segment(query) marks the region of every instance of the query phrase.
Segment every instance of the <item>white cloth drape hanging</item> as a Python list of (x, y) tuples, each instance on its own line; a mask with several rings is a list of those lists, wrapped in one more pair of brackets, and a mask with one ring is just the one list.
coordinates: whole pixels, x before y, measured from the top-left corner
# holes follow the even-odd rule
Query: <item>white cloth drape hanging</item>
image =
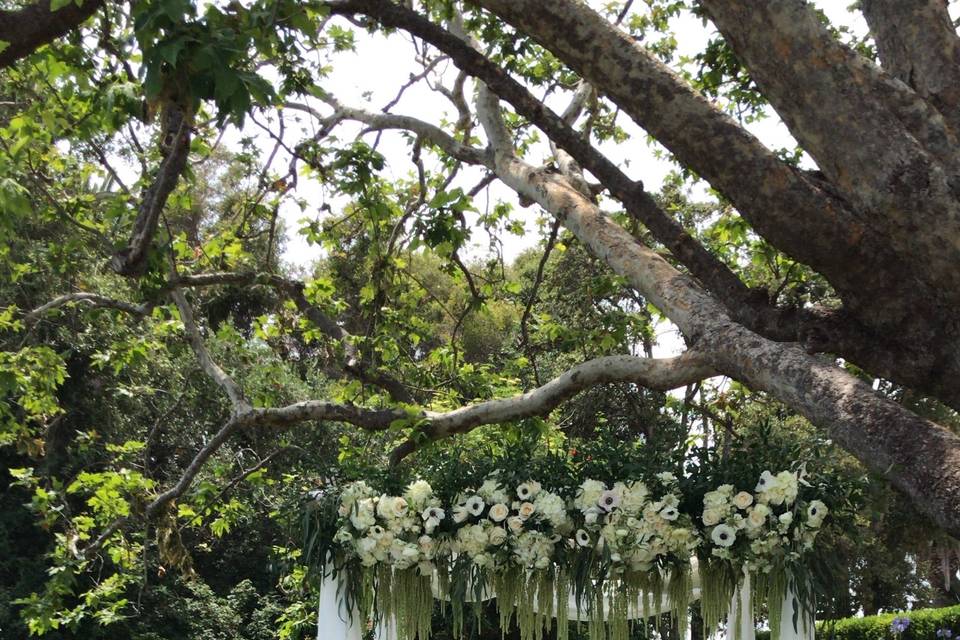
[[(362, 629), (358, 614), (354, 611), (352, 616), (345, 608), (338, 594), (338, 582), (332, 578), (328, 572), (321, 582), (318, 607), (318, 619), (317, 640), (362, 640)], [(385, 636), (382, 640), (394, 640)]]

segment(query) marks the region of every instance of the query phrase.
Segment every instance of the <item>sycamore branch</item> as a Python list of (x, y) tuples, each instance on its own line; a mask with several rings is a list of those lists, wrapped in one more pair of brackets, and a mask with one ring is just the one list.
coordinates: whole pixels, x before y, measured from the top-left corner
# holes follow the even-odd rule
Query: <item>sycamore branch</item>
[(139, 305), (132, 303), (107, 297), (99, 294), (86, 292), (76, 292), (59, 296), (25, 314), (24, 321), (28, 324), (32, 324), (38, 321), (48, 312), (70, 304), (79, 303), (98, 308), (110, 308), (122, 311), (135, 316), (146, 316), (152, 309), (152, 305), (148, 304)]
[(0, 53), (0, 69), (6, 68), (46, 44), (76, 29), (104, 4), (103, 0), (85, 0), (79, 3), (71, 1), (55, 11), (51, 11), (51, 0), (42, 0), (16, 10), (0, 11), (0, 40), (7, 45)]
[(428, 414), (428, 419), (409, 439), (397, 447), (391, 454), (391, 464), (395, 464), (426, 442), (468, 432), (481, 425), (506, 423), (537, 416), (545, 416), (562, 403), (584, 390), (602, 384), (614, 382), (631, 382), (650, 389), (664, 391), (681, 387), (717, 374), (702, 354), (690, 350), (680, 357), (665, 359), (651, 359), (632, 356), (611, 356), (594, 359), (572, 368), (544, 385), (519, 396), (493, 400), (467, 406), (442, 414)]
[(169, 294), (179, 311), (186, 335), (201, 367), (204, 371), (226, 394), (231, 402), (233, 415), (238, 415), (246, 412), (251, 408), (241, 388), (213, 359), (207, 349), (194, 319), (192, 308), (186, 299), (182, 291), (175, 289)]

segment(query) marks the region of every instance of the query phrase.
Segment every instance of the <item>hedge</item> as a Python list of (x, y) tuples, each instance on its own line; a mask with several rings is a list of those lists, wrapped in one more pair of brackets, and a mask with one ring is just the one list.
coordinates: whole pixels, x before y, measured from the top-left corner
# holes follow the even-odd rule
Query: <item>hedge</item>
[[(941, 629), (950, 629), (955, 639), (960, 633), (960, 605), (950, 607), (931, 609), (923, 609), (856, 618), (848, 618), (832, 621), (817, 621), (816, 640), (891, 640), (895, 637), (891, 630), (891, 623), (897, 616), (910, 619), (910, 624), (899, 640), (938, 640), (935, 633)], [(757, 630), (756, 635), (757, 640), (770, 640), (769, 630)]]

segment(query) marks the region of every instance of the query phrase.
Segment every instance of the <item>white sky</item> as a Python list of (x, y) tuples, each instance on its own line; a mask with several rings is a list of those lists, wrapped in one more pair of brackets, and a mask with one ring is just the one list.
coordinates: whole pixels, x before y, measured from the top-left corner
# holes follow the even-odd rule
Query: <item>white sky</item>
[[(356, 52), (339, 54), (330, 75), (322, 85), (343, 104), (378, 111), (394, 98), (411, 73), (421, 70), (414, 60), (415, 52), (410, 42), (397, 33), (387, 37), (380, 34), (370, 35), (341, 20), (340, 25), (354, 30), (356, 38)], [(601, 144), (600, 149), (632, 177), (643, 181), (648, 191), (658, 192), (667, 173), (674, 169), (670, 163), (655, 156), (655, 146), (648, 143), (644, 132), (622, 115), (618, 122), (632, 137), (626, 144)], [(321, 248), (309, 245), (297, 232), (301, 219), (318, 216), (320, 205), (326, 202), (336, 211), (344, 201), (326, 198), (319, 184), (301, 178), (296, 194), (310, 203), (306, 212), (291, 204), (281, 208), (281, 215), (286, 225), (288, 245), (283, 258), (292, 266), (304, 269), (321, 257)], [(432, 123), (457, 119), (452, 105), (421, 82), (409, 89), (390, 112), (414, 116)], [(700, 52), (713, 34), (693, 15), (685, 13), (670, 23), (678, 44), (675, 61)], [(413, 169), (407, 143), (400, 132), (383, 132), (378, 150), (387, 158), (387, 175), (407, 178)], [(503, 234), (504, 259), (509, 262), (524, 250), (537, 244), (541, 237), (537, 227), (539, 208), (516, 209), (523, 218), (527, 235), (520, 237)], [(746, 127), (770, 148), (793, 147), (794, 141), (776, 115), (772, 115)], [(848, 26), (858, 35), (866, 34), (867, 29), (861, 15), (847, 12), (847, 0), (815, 0), (814, 4), (824, 10), (834, 24)], [(669, 322), (658, 327), (657, 358), (675, 355), (684, 349), (679, 333)], [(313, 133), (311, 119), (304, 114), (287, 110), (285, 116), (288, 140), (293, 144)], [(516, 203), (514, 192), (495, 182), (475, 203), (480, 210), (498, 200)], [(472, 258), (483, 258), (490, 251), (485, 234), (478, 228), (467, 255)], [(483, 176), (483, 170), (472, 168), (464, 171), (455, 184), (467, 189)], [(358, 135), (363, 127), (356, 125), (341, 125), (335, 134), (342, 140)], [(273, 142), (258, 129), (248, 126), (244, 135), (255, 135), (262, 148), (270, 150)], [(537, 163), (550, 155), (546, 143), (535, 148), (529, 159)], [(286, 167), (290, 159), (281, 152), (274, 167)], [(451, 85), (457, 71), (451, 64), (445, 73)], [(566, 105), (552, 100), (547, 103), (559, 113)], [(705, 188), (696, 188), (694, 196), (707, 198)], [(323, 113), (330, 112), (321, 105), (311, 103)], [(367, 134), (365, 141), (372, 143), (376, 134)], [(423, 154), (429, 169), (430, 155)]]

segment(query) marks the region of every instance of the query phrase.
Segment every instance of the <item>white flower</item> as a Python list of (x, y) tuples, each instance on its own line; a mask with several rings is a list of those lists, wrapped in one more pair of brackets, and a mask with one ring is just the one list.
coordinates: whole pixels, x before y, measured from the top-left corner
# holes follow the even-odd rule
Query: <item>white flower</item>
[(504, 543), (507, 539), (508, 535), (506, 531), (501, 527), (495, 527), (490, 530), (489, 535), (489, 542), (493, 545), (498, 546)]
[(598, 506), (608, 513), (620, 505), (621, 498), (616, 491), (607, 490), (603, 492), (598, 500)]
[(386, 520), (397, 519), (406, 515), (408, 508), (407, 501), (401, 497), (394, 497), (382, 495), (379, 500), (376, 511), (378, 516)]
[(770, 508), (766, 505), (761, 503), (754, 506), (752, 510), (748, 513), (747, 524), (748, 528), (756, 529), (764, 525), (771, 512)]
[(601, 496), (606, 489), (605, 485), (597, 480), (587, 479), (581, 485), (576, 498), (576, 505), (581, 511), (585, 511), (596, 506)]
[(785, 530), (789, 527), (793, 520), (793, 512), (787, 512), (780, 515), (778, 519), (781, 525), (781, 528)]
[(663, 472), (656, 474), (656, 478), (662, 483), (666, 485), (669, 485), (677, 482), (677, 478), (673, 473), (669, 472)]
[(778, 474), (776, 479), (782, 490), (784, 495), (784, 503), (788, 505), (792, 504), (796, 500), (798, 492), (798, 479), (795, 473), (787, 471), (783, 471)]
[(529, 502), (525, 502), (520, 505), (518, 514), (521, 519), (525, 520), (532, 516), (535, 512), (536, 508), (534, 504)]
[(466, 505), (466, 501), (462, 503), (457, 505), (453, 509), (453, 514), (452, 518), (455, 523), (459, 524), (465, 521), (468, 517), (470, 513)]
[(775, 484), (775, 479), (773, 475), (769, 470), (762, 471), (762, 473), (755, 490), (757, 492), (765, 492)]
[(669, 506), (660, 511), (660, 516), (666, 520), (671, 521), (677, 520), (679, 516), (679, 510), (675, 507)]
[(422, 535), (418, 540), (419, 548), (426, 558), (432, 558), (436, 550), (436, 544), (433, 538), (428, 535)]
[(433, 490), (429, 483), (423, 480), (417, 480), (409, 485), (405, 491), (404, 496), (411, 507), (415, 509), (420, 510), (424, 508), (433, 495)]
[(469, 513), (474, 516), (480, 516), (483, 512), (485, 505), (483, 498), (478, 495), (474, 495), (467, 499), (466, 504), (466, 508)]
[(807, 511), (807, 525), (814, 528), (819, 528), (828, 512), (827, 506), (821, 500), (814, 500), (809, 504)]
[(376, 521), (374, 513), (374, 501), (369, 498), (359, 501), (350, 516), (351, 523), (357, 530), (362, 531), (375, 524)]
[(753, 496), (749, 493), (745, 491), (741, 491), (733, 497), (733, 502), (738, 508), (742, 510), (746, 510), (753, 502)]
[(512, 516), (507, 519), (507, 524), (511, 532), (515, 534), (520, 534), (524, 529), (524, 523), (523, 519), (518, 516)]
[(519, 485), (516, 490), (517, 497), (523, 501), (529, 500), (535, 498), (541, 490), (541, 484), (535, 481), (530, 480)]
[(595, 507), (591, 507), (590, 509), (586, 510), (584, 514), (584, 518), (585, 524), (590, 525), (596, 524), (601, 513), (599, 509)]
[(495, 479), (488, 477), (477, 491), (477, 494), (485, 500), (488, 504), (503, 503), (508, 502), (508, 497), (506, 492), (501, 484)]
[(723, 516), (723, 511), (716, 508), (709, 508), (704, 510), (702, 517), (703, 524), (707, 526), (713, 526), (719, 523)]
[(429, 507), (422, 512), (421, 517), (425, 522), (432, 519), (439, 521), (445, 519), (445, 514), (444, 510), (438, 507)]
[(490, 519), (496, 522), (501, 522), (509, 516), (511, 510), (504, 503), (497, 503), (490, 507), (488, 514)]
[(567, 518), (566, 505), (563, 499), (559, 495), (544, 491), (540, 491), (534, 501), (535, 510), (549, 521), (553, 526), (559, 528), (564, 526), (567, 522)]
[(621, 496), (621, 509), (629, 513), (639, 513), (642, 509), (649, 496), (649, 491), (645, 484), (641, 482), (635, 482), (626, 487)]
[(736, 539), (736, 530), (728, 525), (722, 524), (716, 526), (711, 534), (711, 538), (715, 544), (721, 547), (729, 547), (733, 545)]

